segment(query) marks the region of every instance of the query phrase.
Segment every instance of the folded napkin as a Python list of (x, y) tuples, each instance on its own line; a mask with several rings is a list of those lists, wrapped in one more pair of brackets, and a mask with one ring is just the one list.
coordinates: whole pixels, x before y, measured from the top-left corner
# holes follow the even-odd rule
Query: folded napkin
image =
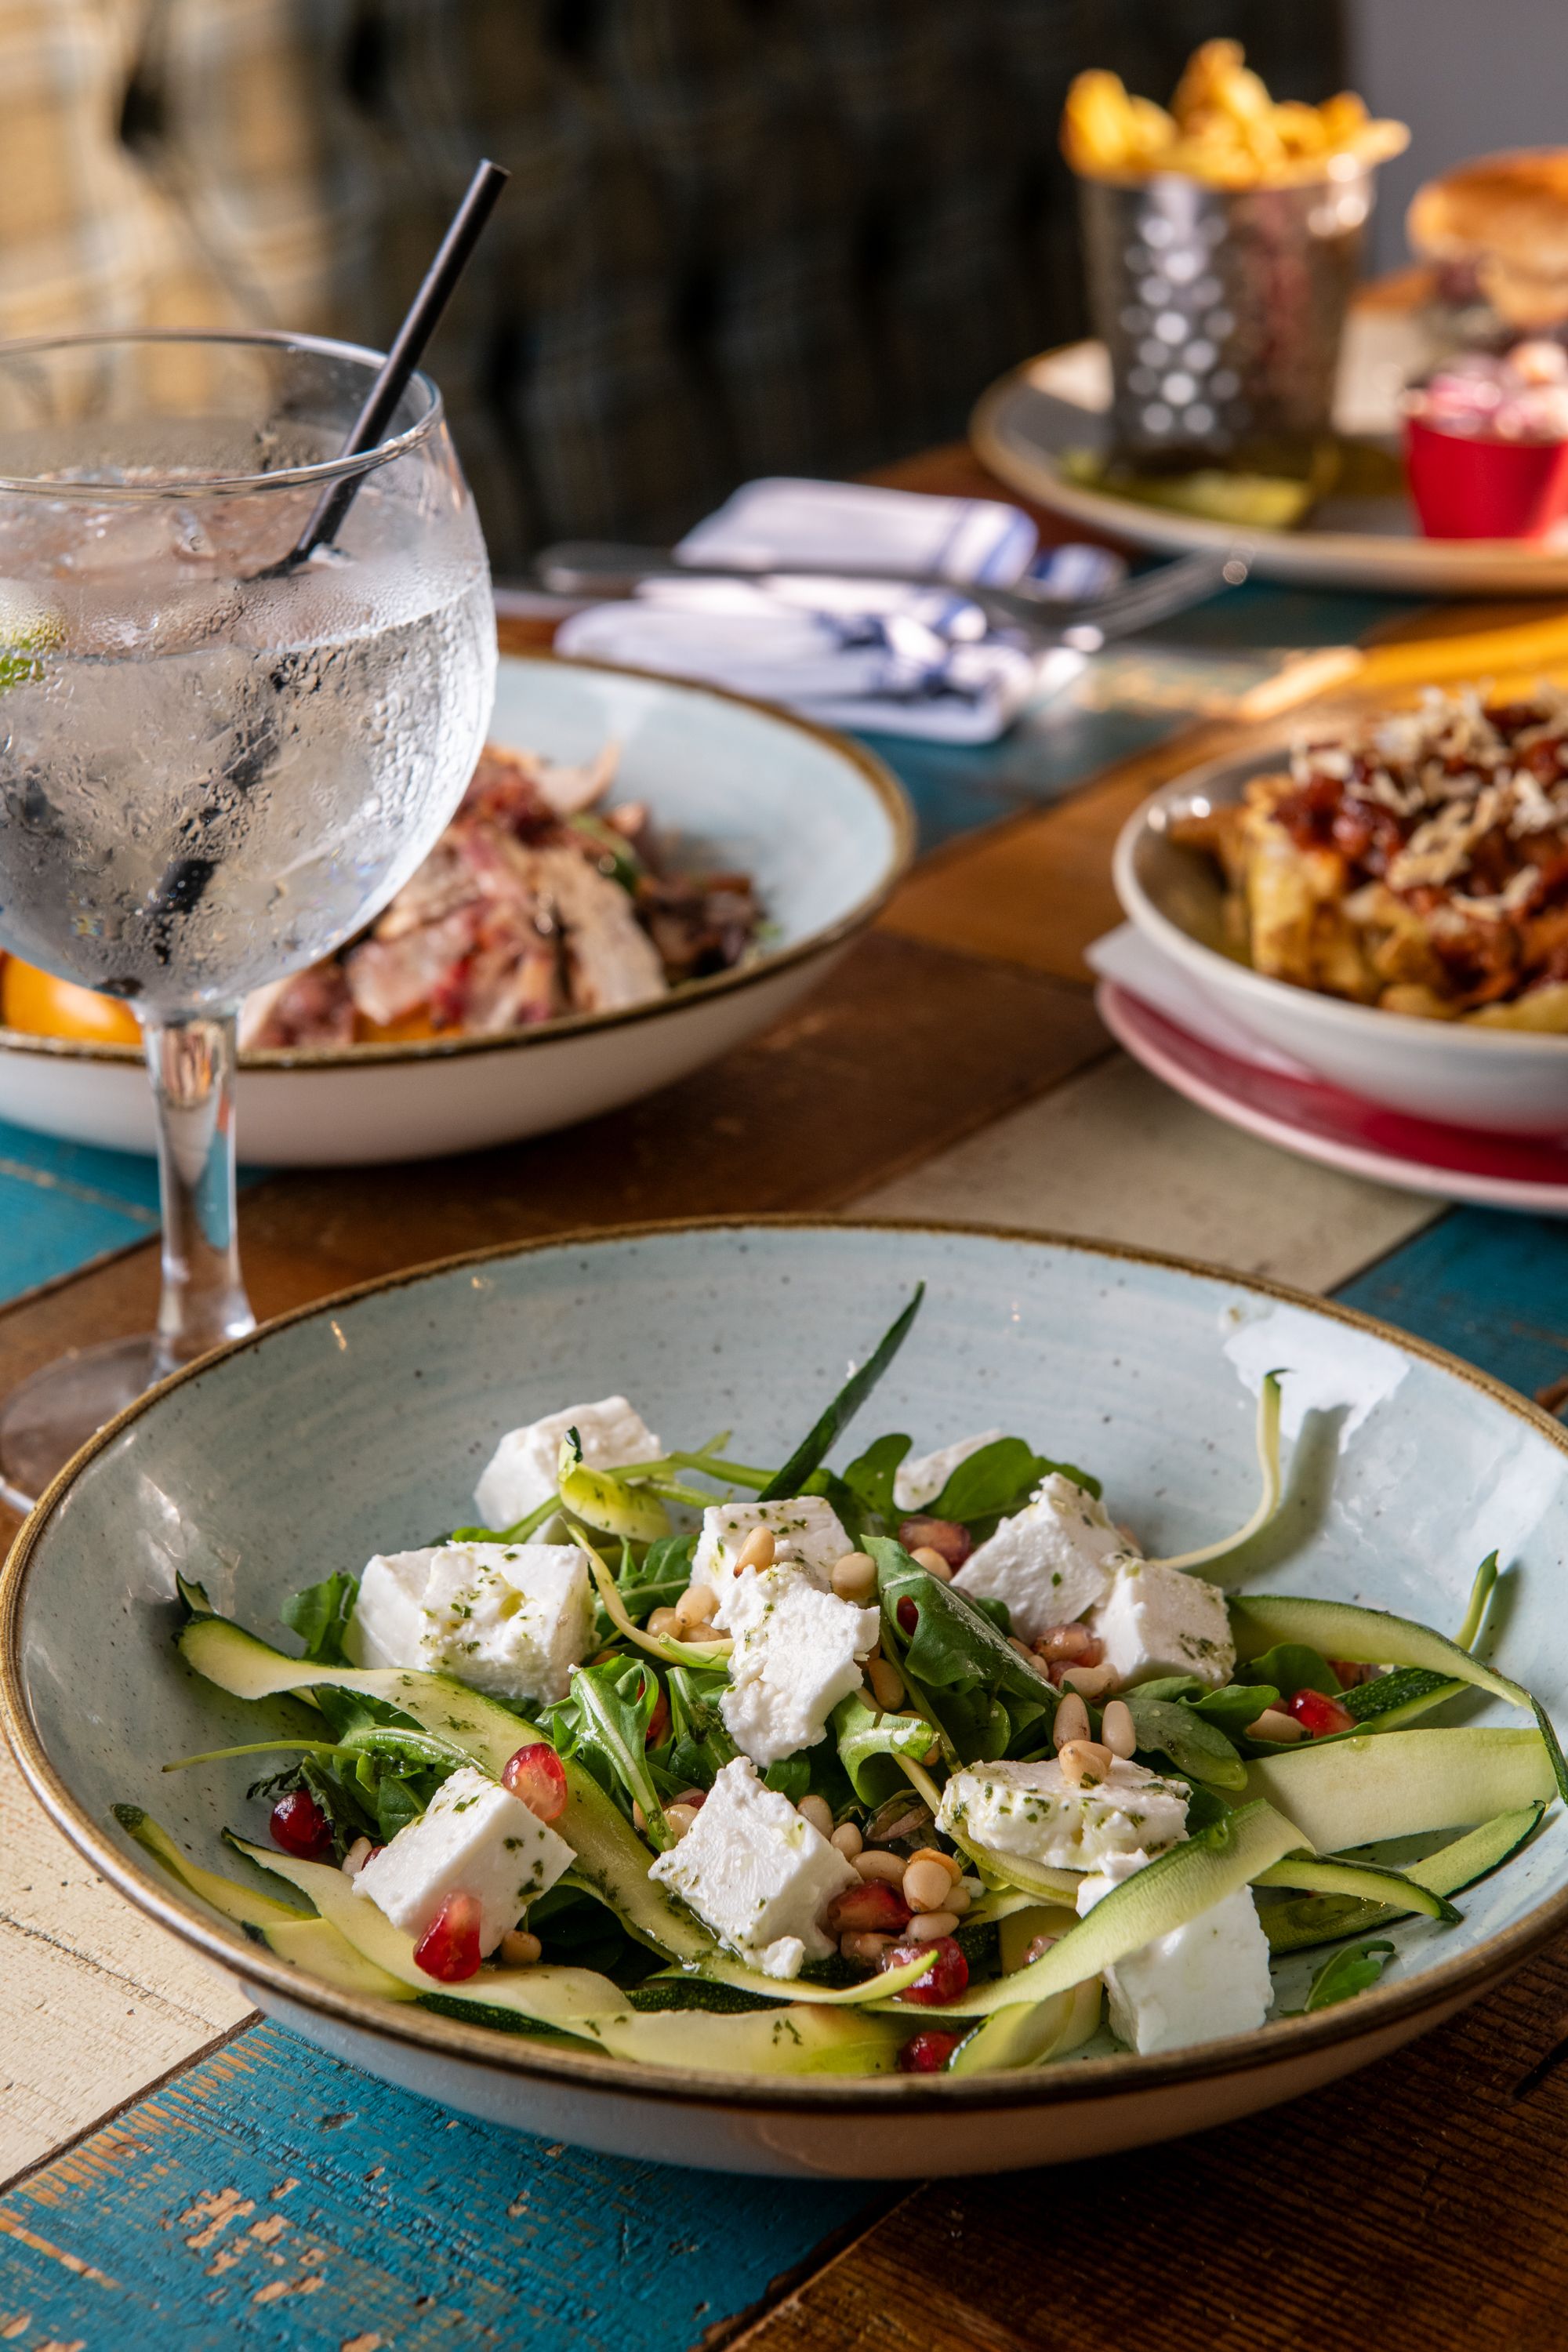
[(1118, 984), (1189, 1034), (1236, 1058), (1258, 1067), (1293, 1077), (1310, 1077), (1311, 1072), (1245, 1028), (1214, 1000), (1188, 972), (1128, 922), (1089, 945), (1085, 959), (1098, 974)]
[[(556, 650), (707, 681), (786, 705), (822, 723), (960, 743), (984, 743), (1002, 734), (1029, 701), (1059, 690), (1083, 671), (1084, 656), (1060, 647), (1039, 653), (1012, 633), (993, 630), (963, 585), (1011, 583), (1029, 567), (1038, 541), (1028, 517), (1000, 501), (942, 498), (863, 486), (777, 479), (748, 485), (682, 541), (677, 553), (696, 563), (752, 571), (771, 562), (852, 562), (940, 574), (952, 589), (912, 587), (900, 581), (792, 573), (731, 581), (707, 578), (649, 581), (634, 598), (591, 607), (567, 619), (556, 635)], [(1091, 594), (1115, 579), (1117, 560), (1089, 548), (1053, 551), (1049, 583), (1063, 597)]]

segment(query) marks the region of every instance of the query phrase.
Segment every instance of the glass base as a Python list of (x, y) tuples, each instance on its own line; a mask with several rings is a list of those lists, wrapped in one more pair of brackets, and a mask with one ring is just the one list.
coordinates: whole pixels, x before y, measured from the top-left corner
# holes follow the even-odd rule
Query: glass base
[(144, 1336), (69, 1351), (15, 1389), (0, 1409), (0, 1497), (14, 1510), (29, 1510), (66, 1463), (100, 1428), (141, 1394), (153, 1381), (152, 1339)]

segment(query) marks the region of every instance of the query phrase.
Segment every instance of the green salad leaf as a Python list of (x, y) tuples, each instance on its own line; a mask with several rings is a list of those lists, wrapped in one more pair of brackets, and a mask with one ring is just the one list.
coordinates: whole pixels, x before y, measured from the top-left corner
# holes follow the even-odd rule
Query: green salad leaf
[(647, 1748), (647, 1736), (660, 1696), (659, 1679), (647, 1659), (614, 1658), (596, 1665), (573, 1668), (568, 1696), (543, 1711), (542, 1721), (559, 1755), (577, 1759), (610, 1796), (629, 1811), (633, 1802), (642, 1809), (648, 1841), (661, 1849), (669, 1842), (660, 1796), (650, 1769)]
[(1230, 1738), (1184, 1698), (1172, 1699), (1152, 1695), (1160, 1689), (1159, 1684), (1133, 1687), (1121, 1695), (1132, 1716), (1138, 1752), (1165, 1756), (1179, 1773), (1216, 1788), (1241, 1789), (1246, 1785), (1247, 1768)]
[(867, 1360), (837, 1393), (801, 1444), (762, 1490), (758, 1499), (764, 1502), (795, 1497), (803, 1491), (804, 1482), (824, 1463), (840, 1435), (880, 1381), (906, 1339), (925, 1295), (924, 1281), (918, 1283), (912, 1297)]
[(1098, 1499), (1101, 1492), (1100, 1482), (1070, 1465), (1056, 1462), (1037, 1454), (1021, 1438), (1008, 1435), (982, 1447), (957, 1465), (938, 1495), (921, 1514), (970, 1525), (1007, 1516), (1024, 1507), (1045, 1477), (1061, 1474)]
[(1323, 1654), (1304, 1643), (1286, 1641), (1247, 1661), (1248, 1673), (1260, 1684), (1271, 1684), (1287, 1700), (1300, 1690), (1310, 1688), (1325, 1696), (1337, 1697), (1342, 1695), (1342, 1684)]
[(671, 1795), (689, 1787), (710, 1788), (720, 1769), (740, 1753), (723, 1723), (719, 1703), (729, 1679), (723, 1670), (676, 1665), (668, 1670), (667, 1687), (671, 1726), (666, 1740), (650, 1753), (649, 1762), (668, 1779)]
[[(616, 1584), (630, 1617), (641, 1624), (655, 1609), (672, 1606), (689, 1584), (692, 1561), (698, 1538), (694, 1531), (669, 1534), (650, 1543), (639, 1559), (629, 1543), (624, 1546)], [(605, 1639), (613, 1630), (606, 1616), (600, 1629)]]
[(921, 1762), (933, 1749), (931, 1725), (919, 1715), (878, 1711), (859, 1691), (847, 1696), (835, 1708), (829, 1720), (840, 1762), (858, 1800), (864, 1805), (879, 1805), (909, 1785), (898, 1763), (902, 1755)]
[(889, 1433), (876, 1440), (843, 1473), (844, 1483), (856, 1495), (863, 1512), (891, 1527), (899, 1517), (893, 1493), (896, 1475), (910, 1448), (911, 1439), (903, 1433)]
[(1341, 1948), (1323, 1963), (1313, 1975), (1302, 2011), (1296, 2014), (1310, 2014), (1351, 1999), (1375, 1985), (1397, 1948), (1391, 1940), (1375, 1939)]
[(335, 1665), (347, 1663), (342, 1640), (358, 1599), (358, 1579), (336, 1570), (328, 1579), (298, 1591), (283, 1603), (280, 1612), (283, 1622), (303, 1641), (306, 1659)]
[(892, 1538), (868, 1538), (866, 1547), (878, 1564), (885, 1652), (894, 1657), (963, 1763), (1037, 1753), (1047, 1744), (1058, 1696), (1047, 1675), (1016, 1651), (990, 1617), (951, 1586), (933, 1577)]

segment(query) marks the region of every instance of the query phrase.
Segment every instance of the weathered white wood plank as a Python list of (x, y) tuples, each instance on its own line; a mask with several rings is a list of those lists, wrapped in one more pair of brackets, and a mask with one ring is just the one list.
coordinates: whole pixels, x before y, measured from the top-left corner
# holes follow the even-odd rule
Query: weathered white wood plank
[(1211, 1260), (1312, 1289), (1334, 1287), (1432, 1220), (1441, 1204), (1315, 1166), (1230, 1129), (1174, 1095), (1120, 1054), (906, 1174), (856, 1199), (852, 1209), (871, 1213), (985, 1221), (1113, 1241)]
[(26, 1788), (8, 1750), (0, 1739), (0, 2186), (96, 2122), (175, 2065), (189, 2060), (252, 2012), (240, 1990), (108, 1886), (55, 1829)]

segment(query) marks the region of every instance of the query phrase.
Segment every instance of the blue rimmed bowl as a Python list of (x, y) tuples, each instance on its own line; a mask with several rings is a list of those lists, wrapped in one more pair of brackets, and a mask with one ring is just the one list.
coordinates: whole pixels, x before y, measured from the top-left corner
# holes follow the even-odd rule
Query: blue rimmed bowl
[[(1187, 2051), (1142, 2059), (1097, 2042), (1081, 2058), (1030, 2074), (968, 2079), (745, 2080), (574, 2057), (447, 2018), (337, 1990), (273, 1958), (156, 1875), (112, 1820), (117, 1801), (145, 1806), (208, 1866), (233, 1871), (219, 1832), (246, 1819), (247, 1762), (163, 1779), (165, 1759), (254, 1736), (254, 1716), (193, 1677), (172, 1648), (176, 1573), (202, 1580), (216, 1606), (270, 1635), (282, 1597), (302, 1583), (462, 1520), (497, 1434), (573, 1397), (625, 1390), (668, 1439), (730, 1424), (738, 1459), (779, 1458), (923, 1277), (926, 1307), (858, 1432), (905, 1428), (922, 1446), (969, 1428), (1005, 1424), (1101, 1475), (1113, 1507), (1154, 1552), (1176, 1553), (1243, 1519), (1252, 1502), (1254, 1402), (1265, 1372), (1287, 1365), (1287, 1498), (1247, 1582), (1382, 1604), (1445, 1627), (1460, 1622), (1476, 1562), (1495, 1546), (1507, 1573), (1495, 1658), (1568, 1718), (1568, 1435), (1533, 1406), (1457, 1360), (1345, 1310), (1217, 1270), (1085, 1244), (963, 1229), (779, 1221), (634, 1229), (472, 1256), (366, 1286), (271, 1325), (156, 1389), (80, 1454), (25, 1527), (0, 1580), (0, 1688), (9, 1736), (38, 1799), (106, 1879), (240, 1979), (260, 2005), (337, 2054), (458, 2108), (616, 2152), (713, 2168), (868, 2177), (1004, 2169), (1128, 2147), (1226, 2120), (1323, 2083), (1393, 2049), (1477, 1998), (1568, 1922), (1568, 1826), (1560, 1809), (1507, 1868), (1462, 1896), (1463, 1925), (1398, 1927), (1398, 1956), (1379, 1988), (1337, 2008)], [(1310, 1955), (1279, 1972), (1280, 2008), (1296, 2006)]]

